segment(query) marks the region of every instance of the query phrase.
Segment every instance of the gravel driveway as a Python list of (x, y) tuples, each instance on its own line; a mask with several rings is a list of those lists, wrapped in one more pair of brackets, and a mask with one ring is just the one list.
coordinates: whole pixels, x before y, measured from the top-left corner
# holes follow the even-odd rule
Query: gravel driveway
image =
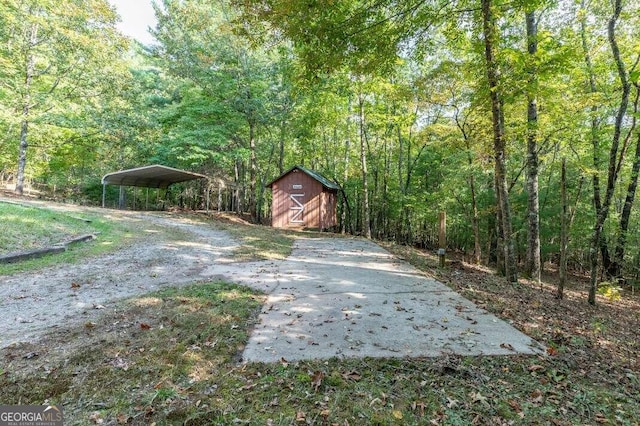
[[(292, 257), (281, 262), (236, 263), (232, 258), (232, 250), (238, 245), (229, 234), (183, 217), (149, 213), (129, 215), (128, 220), (137, 220), (139, 232), (149, 235), (141, 242), (107, 255), (88, 259), (80, 264), (55, 266), (40, 271), (0, 277), (0, 348), (19, 342), (32, 342), (49, 332), (76, 323), (87, 323), (121, 299), (147, 293), (165, 286), (177, 286), (216, 279), (240, 283), (267, 292), (269, 296), (243, 355), (244, 361), (272, 361), (314, 358), (373, 356), (392, 357), (436, 356), (444, 353), (456, 353), (468, 355), (490, 354), (540, 353), (539, 345), (503, 321), (480, 309), (445, 286), (425, 276), (409, 265), (397, 259), (374, 243), (363, 239), (339, 238), (297, 239)], [(152, 229), (158, 226), (179, 231), (169, 237)]]

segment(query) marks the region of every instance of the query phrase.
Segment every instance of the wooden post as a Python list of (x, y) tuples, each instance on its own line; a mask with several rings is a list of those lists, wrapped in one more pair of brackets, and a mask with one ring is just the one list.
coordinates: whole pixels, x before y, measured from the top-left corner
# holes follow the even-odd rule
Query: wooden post
[(446, 212), (442, 210), (439, 214), (439, 248), (438, 252), (439, 262), (440, 267), (445, 267), (446, 239)]

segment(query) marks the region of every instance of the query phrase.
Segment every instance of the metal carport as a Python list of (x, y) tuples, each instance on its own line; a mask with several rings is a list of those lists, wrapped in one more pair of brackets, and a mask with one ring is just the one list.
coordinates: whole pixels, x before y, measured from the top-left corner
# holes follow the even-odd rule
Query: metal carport
[(107, 174), (103, 176), (102, 181), (103, 188), (102, 197), (102, 207), (105, 207), (106, 185), (114, 185), (140, 187), (167, 189), (171, 184), (200, 179), (209, 179), (204, 175), (160, 165), (151, 165), (142, 167), (124, 170)]

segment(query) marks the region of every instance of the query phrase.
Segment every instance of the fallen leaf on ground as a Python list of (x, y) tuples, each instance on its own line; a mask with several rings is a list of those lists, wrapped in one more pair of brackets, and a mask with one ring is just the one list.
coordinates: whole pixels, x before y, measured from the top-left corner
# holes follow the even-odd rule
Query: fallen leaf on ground
[(516, 400), (511, 399), (507, 401), (509, 405), (513, 410), (517, 412), (521, 412), (522, 410), (522, 409), (520, 405)]
[(420, 408), (420, 411), (418, 415), (421, 417), (424, 417), (425, 412), (425, 408), (428, 406), (423, 402), (415, 402), (415, 400), (412, 404), (412, 408), (414, 411), (418, 408)]
[(596, 413), (595, 416), (594, 420), (598, 423), (603, 424), (608, 422), (607, 418), (601, 413)]
[(349, 380), (358, 381), (361, 379), (361, 375), (357, 372), (353, 371), (348, 371), (350, 372), (343, 373), (342, 376), (345, 380)]
[(314, 372), (311, 376), (312, 381), (312, 385), (315, 391), (317, 392), (322, 383), (323, 377), (324, 379), (324, 374), (323, 372), (318, 370)]
[(143, 330), (147, 330), (151, 329), (151, 326), (149, 324), (145, 323), (140, 323), (140, 328)]
[(94, 424), (102, 424), (104, 423), (104, 419), (101, 416), (99, 412), (94, 412), (89, 416), (89, 420)]
[(478, 402), (482, 403), (486, 402), (487, 398), (488, 397), (483, 396), (480, 392), (472, 392), (470, 395), (473, 403)]
[(399, 420), (402, 420), (403, 418), (403, 413), (398, 410), (394, 410), (392, 413), (393, 417)]
[(459, 403), (459, 401), (455, 399), (453, 399), (447, 398), (447, 408), (452, 408), (456, 407)]
[(512, 345), (507, 343), (502, 343), (501, 342), (500, 347), (506, 349), (513, 351), (514, 351), (514, 349)]
[(532, 403), (536, 404), (537, 405), (542, 403), (544, 399), (542, 392), (538, 389), (537, 389), (532, 392), (531, 393), (530, 395), (532, 399)]

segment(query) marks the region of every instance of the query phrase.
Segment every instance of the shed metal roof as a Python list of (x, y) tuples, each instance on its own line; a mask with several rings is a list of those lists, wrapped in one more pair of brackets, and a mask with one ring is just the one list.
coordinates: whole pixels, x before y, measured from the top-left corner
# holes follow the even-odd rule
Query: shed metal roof
[(322, 184), (325, 188), (333, 190), (340, 190), (340, 186), (332, 181), (325, 177), (317, 171), (311, 170), (299, 165), (296, 165), (291, 168), (275, 179), (270, 182), (265, 186), (270, 188), (274, 183), (293, 171), (297, 169), (305, 173)]
[(177, 169), (160, 165), (151, 165), (148, 166), (124, 170), (107, 174), (102, 178), (102, 184), (156, 188), (166, 188), (172, 184), (191, 180), (202, 179), (207, 179), (208, 177), (204, 175)]

